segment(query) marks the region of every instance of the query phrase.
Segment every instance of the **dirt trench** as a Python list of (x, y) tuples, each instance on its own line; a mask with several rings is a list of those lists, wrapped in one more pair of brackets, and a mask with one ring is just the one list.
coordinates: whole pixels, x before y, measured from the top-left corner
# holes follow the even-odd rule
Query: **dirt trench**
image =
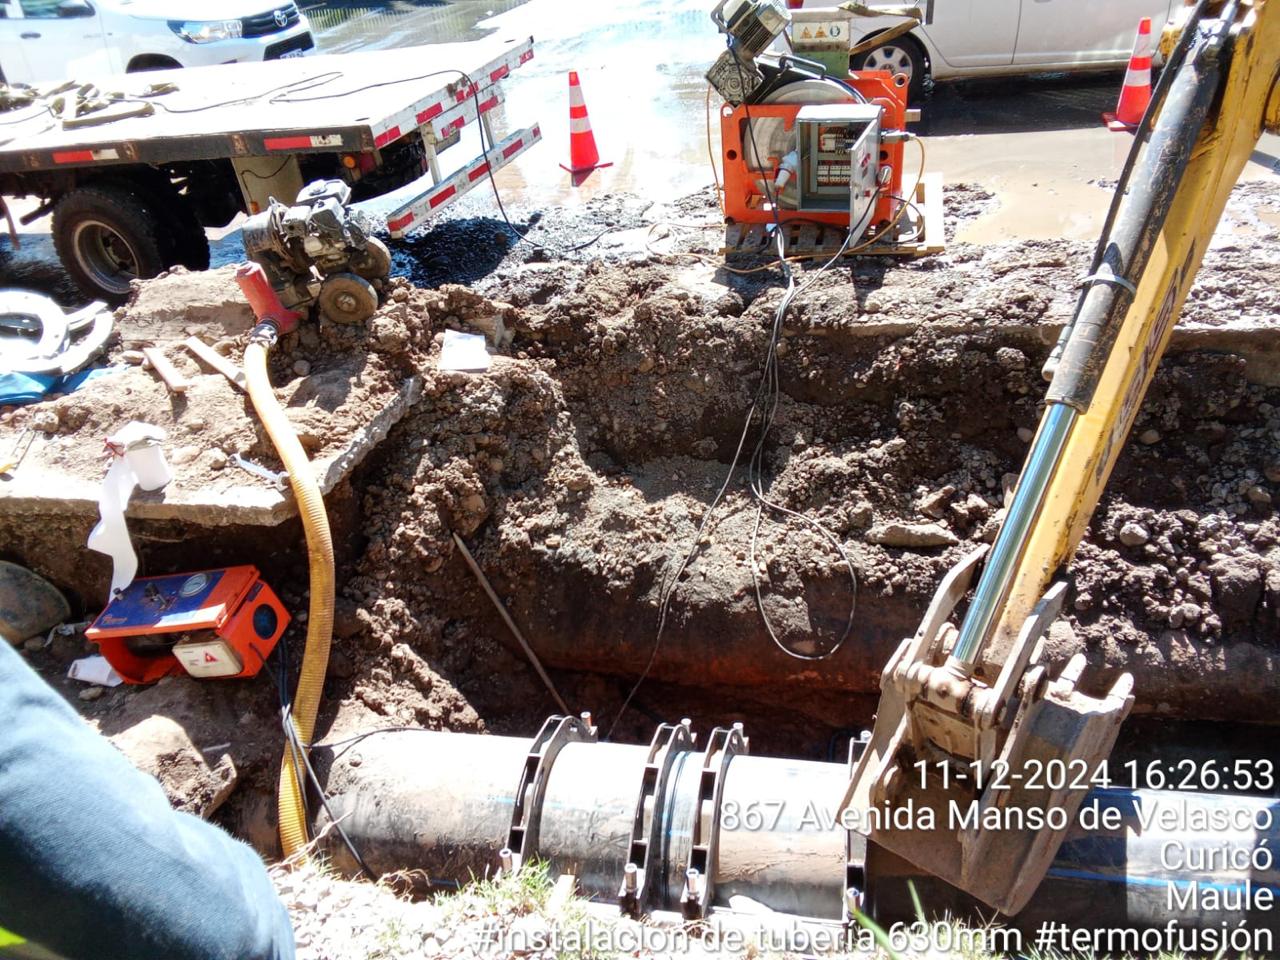
[[(657, 722), (691, 716), (700, 729), (743, 719), (759, 752), (837, 758), (841, 735), (869, 721), (884, 660), (916, 626), (943, 573), (965, 553), (992, 537), (1009, 477), (1021, 466), (1045, 390), (1039, 367), (1072, 309), (1090, 249), (1068, 241), (953, 247), (944, 255), (907, 263), (863, 259), (820, 276), (789, 313), (778, 352), (777, 417), (759, 453), (759, 477), (769, 499), (829, 531), (769, 509), (757, 520), (744, 456), (729, 478), (783, 285), (776, 268), (740, 275), (719, 270), (711, 232), (641, 230), (649, 251), (619, 248), (599, 258), (558, 259), (523, 244), (492, 252), (503, 265), (469, 287), (391, 281), (386, 304), (364, 330), (327, 328), (287, 338), (273, 354), (273, 379), (287, 391), (351, 366), (349, 398), (417, 373), (422, 398), (329, 500), (339, 539), (339, 620), (319, 730), (321, 740), (394, 725), (530, 735), (555, 708), (457, 551), (452, 534), (462, 536), (574, 710), (592, 709), (607, 731), (637, 677), (649, 671), (613, 736), (646, 741)], [(1270, 716), (1280, 652), (1280, 354), (1280, 235), (1255, 213), (1280, 201), (1257, 186), (1239, 189), (1085, 541), (1071, 567), (1066, 625), (1051, 636), (1055, 661), (1081, 649), (1104, 678), (1122, 669), (1135, 673), (1139, 711), (1164, 719), (1253, 721)], [(175, 716), (197, 746), (230, 743), (242, 782), (220, 816), (267, 851), (274, 845), (271, 805), (279, 742), (271, 677), (213, 687), (174, 679), (151, 688), (119, 688), (80, 706), (106, 733), (119, 734), (152, 715)], [(134, 527), (146, 570), (195, 568), (212, 562), (258, 562), (294, 612), (306, 609), (305, 549), (293, 522), (279, 528), (186, 530), (145, 522)], [(72, 589), (91, 610), (110, 572), (81, 548), (88, 525), (50, 524), (42, 518), (0, 518), (7, 552)], [(487, 373), (450, 373), (437, 368), (445, 329), (487, 329), (501, 341)], [(237, 397), (219, 427), (264, 466), (280, 468)], [(64, 665), (84, 650), (62, 639), (31, 657), (74, 696)], [(993, 202), (980, 188), (950, 189), (951, 222), (978, 215)], [(663, 212), (680, 222), (715, 219), (709, 193)], [(633, 229), (644, 205), (609, 201), (603, 221)], [(683, 557), (698, 547), (671, 594), (665, 629), (655, 649), (661, 600)], [(284, 640), (297, 661), (306, 624), (295, 623)], [(342, 425), (338, 415), (313, 432), (323, 446)], [(698, 541), (697, 531), (726, 479), (725, 494)]]
[[(514, 336), (509, 352), (485, 374), (441, 373), (425, 359), (423, 399), (393, 434), (363, 493), (366, 548), (344, 593), (362, 611), (364, 662), (379, 664), (352, 681), (351, 694), (376, 713), (455, 727), (547, 708), (538, 693), (512, 696), (510, 639), (452, 545), (453, 531), (465, 539), (541, 657), (555, 668), (598, 676), (575, 683), (605, 717), (652, 658), (649, 677), (668, 686), (638, 696), (644, 709), (618, 727), (625, 736), (646, 737), (654, 716), (734, 699), (838, 727), (863, 722), (887, 655), (916, 625), (945, 569), (992, 534), (1008, 476), (1020, 468), (1045, 388), (1038, 370), (1070, 309), (1089, 251), (1079, 243), (963, 247), (917, 263), (862, 262), (821, 277), (790, 315), (779, 355), (781, 396), (760, 465), (770, 499), (824, 525), (842, 547), (856, 575), (856, 605), (848, 638), (828, 660), (799, 660), (828, 652), (844, 633), (852, 598), (847, 563), (826, 538), (806, 524), (766, 509), (756, 535), (757, 604), (750, 551), (757, 513), (740, 466), (671, 598), (665, 631), (654, 652), (662, 595), (727, 474), (753, 394), (779, 289), (777, 273), (734, 277), (682, 255), (653, 256), (621, 264), (527, 263), (465, 291), (413, 292), (387, 316), (438, 330), (499, 311)], [(1280, 536), (1272, 502), (1280, 493), (1280, 397), (1274, 355), (1254, 337), (1239, 354), (1180, 341), (1163, 365), (1070, 574), (1069, 627), (1052, 635), (1054, 661), (1082, 649), (1106, 679), (1121, 669), (1136, 673), (1139, 711), (1204, 719), (1255, 720), (1274, 696), (1280, 621)], [(1277, 268), (1273, 262), (1243, 272), (1229, 241), (1213, 249), (1183, 322), (1190, 329), (1275, 322)], [(981, 191), (960, 192), (956, 202), (980, 206)], [(1247, 215), (1259, 198), (1245, 190), (1237, 208)]]

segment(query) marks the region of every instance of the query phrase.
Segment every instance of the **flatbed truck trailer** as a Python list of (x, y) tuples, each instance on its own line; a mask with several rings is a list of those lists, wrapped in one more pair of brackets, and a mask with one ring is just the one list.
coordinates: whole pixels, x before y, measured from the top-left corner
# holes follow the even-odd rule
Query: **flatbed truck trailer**
[[(21, 219), (26, 224), (51, 213), (55, 247), (66, 270), (87, 296), (119, 303), (128, 293), (130, 280), (152, 276), (175, 264), (199, 271), (210, 264), (205, 227), (227, 227), (239, 214), (260, 212), (272, 197), (288, 204), (310, 180), (341, 178), (351, 185), (356, 202), (398, 191), (386, 221), (393, 238), (409, 233), (541, 139), (537, 123), (496, 138), (489, 114), (502, 102), (501, 81), (534, 56), (531, 39), (403, 48), (94, 78), (92, 96), (106, 107), (77, 119), (48, 93), (29, 105), (0, 112), (0, 198), (36, 198), (38, 205)], [(438, 154), (458, 142), (463, 127), (477, 120), (486, 136), (484, 153), (445, 176)], [(59, 94), (66, 105), (77, 98), (73, 90)]]

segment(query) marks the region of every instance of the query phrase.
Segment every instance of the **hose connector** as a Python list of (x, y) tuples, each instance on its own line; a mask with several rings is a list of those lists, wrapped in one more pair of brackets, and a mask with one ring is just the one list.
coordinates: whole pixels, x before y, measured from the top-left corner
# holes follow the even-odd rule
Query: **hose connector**
[(259, 343), (269, 349), (275, 346), (278, 340), (280, 331), (274, 322), (267, 320), (259, 323), (251, 330), (249, 338), (250, 343)]
[(284, 307), (260, 264), (249, 262), (237, 266), (235, 278), (259, 322), (253, 333), (255, 339), (265, 335), (260, 333), (263, 327), (268, 325), (274, 329), (274, 335), (267, 341), (268, 345), (274, 345), (278, 335), (290, 333), (297, 325), (301, 315)]

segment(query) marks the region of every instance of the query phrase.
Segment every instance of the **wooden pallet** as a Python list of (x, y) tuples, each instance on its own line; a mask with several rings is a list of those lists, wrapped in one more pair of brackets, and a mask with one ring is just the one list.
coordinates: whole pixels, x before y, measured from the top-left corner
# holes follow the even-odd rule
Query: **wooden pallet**
[[(943, 212), (943, 191), (941, 174), (931, 173), (924, 176), (916, 187), (912, 201), (920, 215), (909, 207), (895, 228), (895, 236), (908, 239), (879, 241), (859, 250), (854, 243), (855, 255), (886, 255), (918, 257), (942, 252), (945, 247)], [(846, 231), (840, 227), (793, 221), (783, 224), (784, 249), (787, 256), (833, 257), (844, 244)], [(732, 224), (726, 227), (724, 246), (720, 252), (726, 256), (772, 256), (776, 250), (772, 224)]]

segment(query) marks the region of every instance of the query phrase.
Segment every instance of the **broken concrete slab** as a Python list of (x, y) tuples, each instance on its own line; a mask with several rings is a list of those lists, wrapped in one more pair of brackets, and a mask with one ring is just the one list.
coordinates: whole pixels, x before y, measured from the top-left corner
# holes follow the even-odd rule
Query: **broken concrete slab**
[(235, 338), (249, 332), (256, 322), (252, 309), (242, 295), (234, 278), (235, 266), (230, 265), (203, 272), (191, 272), (179, 266), (154, 279), (136, 286), (131, 303), (124, 309), (118, 328), (123, 346), (128, 350), (184, 340), (188, 336), (198, 336), (209, 342)]
[[(184, 447), (166, 446), (175, 478), (158, 492), (135, 492), (125, 516), (130, 518), (185, 521), (206, 526), (242, 524), (274, 525), (298, 513), (291, 489), (276, 489), (267, 481), (226, 463), (219, 469), (210, 453), (214, 448)], [(0, 487), (0, 512), (18, 515), (56, 514), (63, 517), (97, 515), (101, 478), (76, 475), (64, 465), (73, 460), (101, 465), (105, 473), (100, 437), (39, 434), (20, 467)], [(359, 464), (416, 402), (422, 386), (417, 376), (408, 378), (396, 393), (384, 399), (379, 408), (366, 410), (363, 422), (311, 463), (323, 494), (329, 494)], [(226, 382), (217, 374), (199, 379)]]

